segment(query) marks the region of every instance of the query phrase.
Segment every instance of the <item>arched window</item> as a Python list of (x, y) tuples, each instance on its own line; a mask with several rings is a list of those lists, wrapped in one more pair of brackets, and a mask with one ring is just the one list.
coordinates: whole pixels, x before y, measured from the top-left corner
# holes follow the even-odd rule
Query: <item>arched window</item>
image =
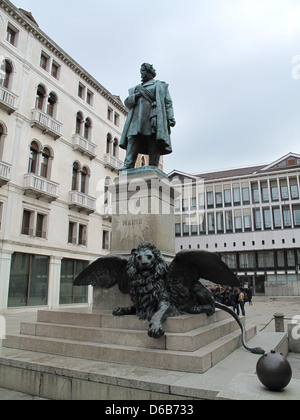
[(84, 166), (81, 172), (81, 185), (80, 192), (84, 194), (88, 193), (87, 192), (87, 187), (88, 173), (88, 169), (85, 167)]
[(0, 78), (0, 84), (7, 89), (11, 88), (10, 87), (10, 82), (12, 71), (12, 66), (9, 62), (8, 60), (4, 60), (1, 65)]
[(45, 178), (47, 178), (49, 175), (49, 161), (51, 154), (49, 149), (48, 148), (44, 148), (42, 152), (41, 163), (41, 176)]
[(117, 139), (114, 139), (113, 148), (113, 156), (117, 158), (118, 158), (118, 153), (119, 149), (118, 151), (119, 144)]
[(37, 173), (37, 162), (39, 150), (39, 147), (37, 143), (33, 141), (30, 146), (30, 152), (29, 163), (28, 172), (31, 173)]
[(84, 138), (89, 139), (90, 139), (91, 129), (92, 123), (91, 125), (91, 121), (88, 117), (85, 121), (84, 128)]
[(76, 134), (77, 134), (81, 135), (82, 131), (83, 116), (81, 112), (78, 112), (76, 116)]
[(46, 94), (45, 88), (41, 85), (39, 85), (37, 89), (36, 100), (36, 101), (35, 107), (38, 109), (43, 110), (44, 98)]
[(111, 147), (112, 137), (110, 133), (108, 133), (107, 136), (106, 148), (106, 152), (107, 154), (111, 153)]
[(79, 166), (77, 162), (74, 162), (72, 172), (72, 191), (77, 191), (78, 189), (78, 180), (79, 170)]

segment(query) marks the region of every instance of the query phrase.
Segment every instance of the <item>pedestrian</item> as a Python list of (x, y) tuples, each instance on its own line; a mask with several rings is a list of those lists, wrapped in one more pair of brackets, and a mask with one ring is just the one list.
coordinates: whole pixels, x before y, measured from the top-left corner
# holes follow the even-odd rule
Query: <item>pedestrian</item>
[[(244, 289), (242, 288), (240, 288), (239, 291), (238, 302), (241, 309), (242, 315), (245, 316), (245, 303), (247, 299), (246, 298), (246, 294)], [(238, 314), (239, 316), (239, 313)]]

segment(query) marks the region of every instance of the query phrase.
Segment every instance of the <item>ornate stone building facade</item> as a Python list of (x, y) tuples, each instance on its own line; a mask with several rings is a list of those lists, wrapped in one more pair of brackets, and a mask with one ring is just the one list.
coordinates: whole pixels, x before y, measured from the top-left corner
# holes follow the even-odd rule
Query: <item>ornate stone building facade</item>
[(0, 169), (0, 312), (9, 308), (45, 306), (52, 308), (67, 304), (85, 304), (92, 301), (91, 289), (73, 289), (72, 282), (74, 276), (88, 264), (109, 250), (111, 225), (108, 217), (109, 199), (106, 186), (118, 175), (118, 169), (123, 165), (124, 155), (118, 144), (127, 114), (127, 110), (120, 99), (109, 92), (42, 31), (30, 13), (16, 8), (10, 1), (4, 0), (0, 2)]

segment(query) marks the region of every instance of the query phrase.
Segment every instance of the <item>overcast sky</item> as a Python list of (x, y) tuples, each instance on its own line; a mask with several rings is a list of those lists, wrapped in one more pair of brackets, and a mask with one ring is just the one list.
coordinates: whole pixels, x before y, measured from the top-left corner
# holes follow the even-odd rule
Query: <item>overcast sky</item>
[(177, 126), (173, 129), (172, 140), (174, 152), (165, 158), (165, 173), (175, 169), (192, 173), (197, 173), (271, 162), (290, 152), (300, 153), (300, 64), (300, 9), (300, 0), (153, 0), (149, 1), (135, 0), (12, 0), (15, 5), (32, 12), (41, 29), (112, 93), (120, 96), (124, 102), (129, 89), (140, 82), (139, 66), (144, 62), (152, 63), (158, 72), (157, 79), (168, 82), (173, 101)]

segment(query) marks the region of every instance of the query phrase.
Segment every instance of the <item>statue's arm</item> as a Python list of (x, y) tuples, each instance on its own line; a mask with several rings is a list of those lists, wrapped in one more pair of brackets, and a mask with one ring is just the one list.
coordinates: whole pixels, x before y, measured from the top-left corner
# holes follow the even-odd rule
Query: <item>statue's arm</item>
[(130, 109), (134, 108), (137, 102), (137, 96), (136, 94), (132, 94), (130, 95), (126, 98), (124, 102), (126, 107), (129, 109)]
[(174, 115), (173, 102), (170, 95), (168, 87), (166, 90), (165, 101), (165, 105), (167, 117), (169, 124), (172, 127), (174, 127), (176, 123)]

